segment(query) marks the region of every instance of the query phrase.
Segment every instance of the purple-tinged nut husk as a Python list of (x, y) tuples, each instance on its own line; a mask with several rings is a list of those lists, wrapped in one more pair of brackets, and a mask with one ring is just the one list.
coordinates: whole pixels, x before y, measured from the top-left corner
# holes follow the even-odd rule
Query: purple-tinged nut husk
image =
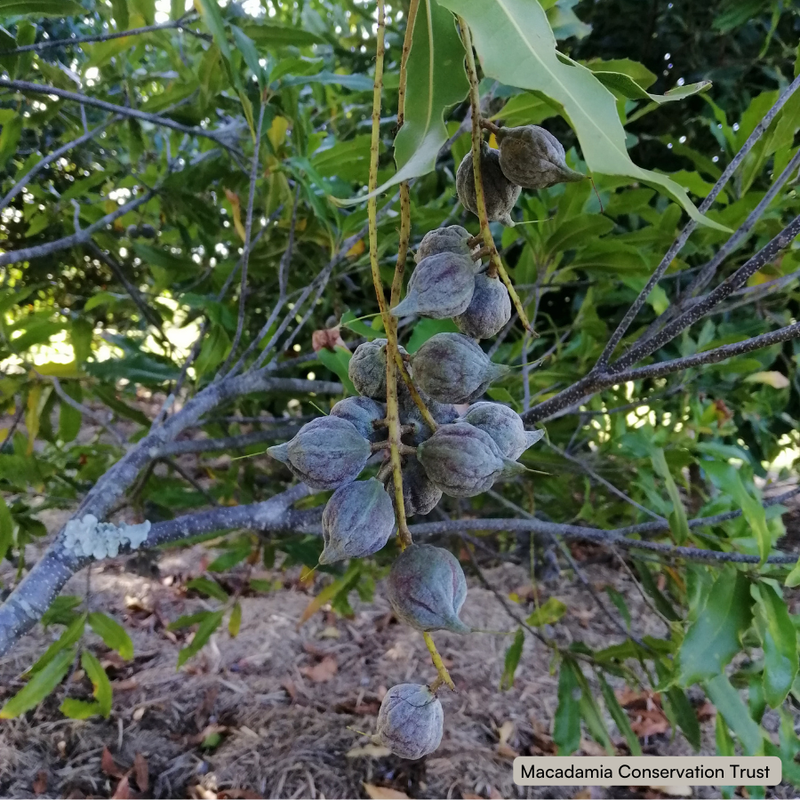
[(521, 418), (514, 410), (502, 404), (484, 401), (471, 405), (465, 414), (460, 420), (484, 431), (494, 440), (503, 455), (509, 459), (516, 460), (521, 456), (523, 452), (541, 439), (544, 435), (544, 430), (527, 431)]
[(415, 260), (417, 264), (429, 256), (444, 252), (455, 253), (459, 255), (471, 256), (472, 253), (468, 243), (472, 235), (466, 229), (458, 225), (451, 225), (429, 231), (422, 239), (415, 255)]
[(409, 280), (405, 298), (391, 310), (397, 318), (414, 314), (435, 319), (444, 319), (453, 317), (465, 311), (469, 305), (474, 291), (476, 266), (471, 257), (445, 252), (429, 256), (418, 263)]
[(411, 544), (393, 562), (387, 581), (387, 597), (396, 616), (408, 625), (422, 631), (446, 630), (462, 634), (470, 633), (472, 629), (461, 621), (458, 616), (466, 598), (467, 589), (465, 577), (459, 562), (448, 550), (430, 545)]
[[(521, 188), (507, 178), (501, 169), (499, 151), (491, 148), (484, 142), (481, 147), (481, 173), (487, 217), (491, 221), (498, 221), (507, 226), (515, 226), (510, 214), (520, 194)], [(473, 166), (472, 153), (468, 152), (462, 160), (457, 170), (456, 181), (457, 194), (461, 203), (474, 214), (478, 215)]]
[[(386, 394), (386, 339), (376, 339), (370, 342), (363, 342), (354, 352), (349, 363), (348, 374), (359, 394), (377, 400), (385, 400)], [(405, 348), (399, 347), (400, 354), (406, 354)]]
[[(423, 468), (415, 458), (408, 458), (403, 466), (402, 470), (404, 505), (406, 518), (415, 514), (426, 515), (440, 502), (443, 493), (428, 477)], [(395, 504), (395, 495), (393, 475), (390, 473), (385, 480), (386, 491), (391, 497), (393, 504)]]
[(349, 421), (332, 415), (315, 419), (303, 426), (294, 438), (286, 443), (268, 448), (267, 453), (287, 466), (295, 476), (312, 488), (321, 489), (336, 489), (355, 480), (363, 469), (371, 454), (370, 444)]
[(357, 481), (341, 487), (335, 491), (324, 508), (322, 522), (324, 549), (319, 559), (319, 564), (329, 564), (341, 560), (368, 556), (382, 549), (392, 534), (395, 523), (395, 516), (391, 499), (380, 481), (374, 477), (364, 481)]
[(443, 734), (443, 709), (440, 701), (426, 685), (408, 684), (400, 684), (389, 689), (382, 702), (378, 715), (376, 741), (390, 749), (395, 755), (406, 759), (415, 760), (435, 751), (440, 744)]
[(506, 178), (513, 183), (530, 190), (545, 189), (559, 183), (585, 180), (586, 176), (569, 168), (566, 163), (565, 150), (559, 141), (545, 129), (536, 125), (528, 125), (519, 127), (501, 128), (495, 133), (499, 144), (499, 166)]
[(410, 359), (416, 385), (432, 398), (442, 403), (468, 403), (481, 396), (492, 382), (506, 374), (509, 368), (503, 365), (494, 364), (477, 344), (470, 338), (461, 334), (447, 332), (434, 335), (428, 339)]
[(511, 317), (511, 300), (507, 289), (500, 279), (482, 273), (475, 276), (473, 294), (469, 304), (465, 311), (459, 315), (454, 316), (453, 320), (463, 334), (476, 339), (485, 339), (494, 336), (504, 327)]
[(386, 427), (376, 427), (373, 423), (386, 419), (386, 410), (385, 405), (365, 396), (346, 397), (338, 402), (331, 408), (330, 415), (347, 420), (353, 424), (362, 436), (372, 442), (382, 441), (386, 439)]
[(472, 497), (487, 491), (497, 480), (526, 472), (524, 466), (504, 456), (490, 435), (466, 422), (461, 422), (440, 426), (430, 438), (417, 447), (416, 456), (430, 480), (448, 496), (457, 497)]
[[(415, 446), (430, 437), (432, 431), (425, 421), (420, 410), (409, 393), (407, 392), (399, 395), (399, 415), (401, 424), (414, 426), (414, 430), (410, 433), (405, 434), (402, 439), (404, 443)], [(420, 391), (421, 398), (427, 409), (437, 424), (446, 424), (456, 421), (459, 415), (457, 409), (451, 404), (439, 403)]]

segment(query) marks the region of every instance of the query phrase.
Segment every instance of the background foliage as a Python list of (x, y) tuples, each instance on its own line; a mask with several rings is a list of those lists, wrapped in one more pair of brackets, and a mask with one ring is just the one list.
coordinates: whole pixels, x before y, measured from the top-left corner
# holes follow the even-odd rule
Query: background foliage
[[(25, 574), (24, 545), (48, 533), (37, 517), (48, 507), (72, 507), (153, 423), (142, 402), (172, 393), (202, 325), (205, 332), (182, 390), (190, 394), (213, 382), (237, 338), (238, 293), (222, 291), (240, 259), (246, 235), (250, 155), (262, 115), (254, 222), (241, 348), (251, 345), (285, 377), (346, 382), (347, 352), (312, 348), (312, 332), (338, 325), (347, 347), (380, 333), (364, 238), (365, 203), (347, 204), (367, 183), (376, 7), (356, 0), (227, 3), (199, 0), (197, 9), (149, 0), (0, 2), (2, 48), (159, 25), (150, 32), (79, 45), (67, 44), (0, 56), (7, 79), (78, 93), (151, 115), (139, 118), (12, 86), (0, 93), (0, 160), (4, 194), (61, 145), (86, 136), (1, 201), (0, 241), (6, 253), (55, 241), (136, 203), (83, 244), (4, 266), (0, 288), (0, 399), (8, 419), (0, 461), (0, 553)], [(522, 412), (584, 376), (686, 220), (677, 194), (657, 190), (667, 175), (698, 204), (797, 71), (798, 10), (793, 4), (767, 0), (558, 2), (525, 0), (532, 15), (546, 13), (561, 50), (612, 91), (615, 103), (591, 89), (576, 99), (591, 125), (608, 113), (626, 125), (623, 159), (663, 177), (618, 173), (600, 152), (589, 159), (579, 121), (560, 97), (511, 85), (517, 60), (496, 50), (499, 73), (481, 49), (501, 3), (422, 2), (409, 73), (409, 113), (392, 161), (405, 4), (390, 5), (381, 143), (380, 257), (389, 282), (399, 242), (392, 184), (411, 176), (412, 239), (441, 224), (478, 225), (455, 201), (453, 170), (469, 148), (466, 90), (451, 9), (468, 17), (487, 74), (481, 86), (488, 113), (510, 125), (542, 122), (565, 142), (571, 166), (593, 173), (597, 194), (588, 181), (523, 195), (516, 213), (520, 226), (493, 231), (540, 338), (531, 340), (517, 324), (490, 346), (494, 360), (516, 366), (547, 356), (536, 369), (516, 369), (488, 394)], [(546, 421), (549, 445), (528, 451), (523, 462), (540, 473), (474, 501), (446, 501), (449, 516), (522, 517), (612, 529), (665, 517), (673, 530), (661, 540), (764, 557), (786, 533), (779, 504), (762, 508), (762, 492), (795, 473), (800, 395), (796, 340), (664, 378), (620, 384), (594, 395), (578, 411)], [(792, 710), (797, 697), (797, 615), (783, 570), (652, 560), (631, 554), (628, 563), (670, 630), (663, 639), (626, 640), (596, 653), (580, 643), (553, 656), (560, 678), (554, 737), (562, 753), (578, 748), (582, 724), (603, 747), (610, 742), (591, 683), (635, 753), (638, 746), (606, 682), (609, 675), (660, 687), (670, 714), (692, 745), (699, 746), (699, 728), (685, 690), (698, 682), (719, 710), (717, 748), (781, 755), (786, 779), (800, 784)], [(146, 470), (126, 498), (127, 514), (157, 522), (210, 505), (242, 505), (266, 499), (289, 483), (289, 475), (259, 455), (269, 441), (288, 438), (287, 426), (326, 411), (338, 397), (286, 390), (238, 397), (199, 423), (210, 439), (238, 436), (246, 420), (257, 420), (230, 465), (207, 465), (211, 485), (202, 489), (179, 472)], [(800, 93), (793, 95), (707, 215), (716, 226), (700, 226), (652, 294), (625, 343), (642, 333), (751, 213), (798, 150)], [(797, 319), (799, 251), (795, 245), (754, 275), (728, 302), (668, 345), (658, 358), (686, 356), (760, 334)], [(315, 567), (321, 544), (315, 536), (276, 535), (267, 540), (237, 532), (221, 542), (219, 556), (193, 588), (219, 601), (219, 610), (173, 624), (199, 626), (180, 663), (197, 652), (224, 620), (235, 636), (242, 612), (216, 577), (247, 559)], [(31, 669), (31, 681), (0, 713), (10, 717), (32, 707), (57, 686), (77, 656), (86, 624), (126, 658), (131, 639), (109, 616), (83, 612), (79, 599), (59, 598), (44, 620), (64, 633)], [(800, 209), (794, 177), (722, 267), (727, 275), (775, 236)], [(346, 615), (350, 591), (368, 599), (389, 558), (336, 571), (318, 599)], [(89, 649), (79, 653), (94, 696), (62, 706), (68, 716), (108, 715), (112, 702), (107, 678)], [(565, 575), (573, 568), (550, 543), (538, 541), (530, 570), (541, 579), (559, 558)], [(509, 531), (482, 534), (497, 550), (527, 559), (527, 542)], [(399, 332), (409, 352), (448, 324), (425, 320)], [(532, 629), (557, 622), (564, 609), (543, 607), (520, 611)], [(690, 529), (686, 520), (741, 509), (744, 515), (707, 529)], [(767, 705), (781, 713), (780, 737), (770, 737), (759, 724)], [(522, 636), (510, 646), (505, 683), (513, 683)], [(625, 627), (634, 628), (622, 598), (609, 597)], [(86, 405), (104, 426), (85, 436)], [(679, 101), (665, 102), (664, 91), (692, 86)], [(263, 330), (277, 299), (287, 313)]]

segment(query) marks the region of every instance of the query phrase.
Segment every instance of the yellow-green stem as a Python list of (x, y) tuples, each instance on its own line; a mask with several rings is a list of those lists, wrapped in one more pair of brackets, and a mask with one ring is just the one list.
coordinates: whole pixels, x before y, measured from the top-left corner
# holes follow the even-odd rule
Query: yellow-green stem
[(432, 637), (429, 632), (423, 632), (423, 637), (426, 645), (430, 653), (433, 664), (437, 671), (437, 677), (430, 686), (431, 691), (435, 693), (442, 684), (446, 685), (453, 691), (455, 691), (455, 686), (445, 666)]
[[(370, 259), (372, 278), (387, 338), (387, 348), (386, 359), (388, 440), (390, 444), (390, 458), (395, 489), (396, 512), (401, 549), (411, 544), (411, 537), (406, 520), (403, 494), (400, 449), (401, 435), (397, 394), (397, 373), (396, 362), (397, 346), (395, 320), (388, 310), (381, 277), (378, 255), (377, 226), (377, 198), (373, 195), (368, 202), (368, 218)], [(385, 10), (383, 0), (377, 0), (378, 16), (372, 120), (369, 179), (368, 186), (370, 194), (377, 188), (380, 127), (381, 95), (385, 48), (384, 38), (385, 30)]]
[(400, 375), (426, 423), (433, 433), (435, 432), (438, 426), (424, 402), (407, 371), (401, 355), (398, 353), (396, 359)]
[(472, 140), (471, 145), (476, 196), (476, 204), (484, 243), (490, 254), (490, 264), (486, 274), (492, 277), (500, 277), (507, 289), (522, 324), (534, 336), (538, 336), (530, 325), (524, 307), (502, 262), (491, 233), (486, 209), (480, 159), (482, 141), (479, 85), (470, 30), (464, 19), (459, 16), (458, 21), (466, 53), (467, 73), (470, 86), (470, 99), (472, 115)]

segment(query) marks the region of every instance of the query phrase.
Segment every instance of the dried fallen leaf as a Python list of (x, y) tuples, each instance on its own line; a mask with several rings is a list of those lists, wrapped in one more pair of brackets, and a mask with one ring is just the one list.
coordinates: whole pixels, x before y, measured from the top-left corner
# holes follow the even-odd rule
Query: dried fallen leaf
[(691, 786), (671, 785), (669, 786), (649, 786), (648, 788), (650, 789), (672, 797), (686, 798), (687, 797), (693, 797), (693, 791)]
[(511, 720), (507, 720), (499, 727), (498, 734), (500, 744), (505, 744), (509, 742), (514, 732), (515, 728), (514, 722)]
[(348, 348), (341, 336), (339, 325), (332, 328), (316, 330), (312, 333), (312, 348), (314, 352), (318, 352), (323, 349), (333, 350), (337, 346)]
[(506, 758), (513, 759), (519, 756), (519, 753), (515, 750), (509, 745), (505, 743), (499, 743), (496, 748), (496, 754), (501, 757)]
[(119, 782), (112, 796), (112, 800), (130, 800), (130, 790), (128, 777), (126, 774)]
[(409, 800), (409, 796), (405, 793), (400, 791), (363, 782), (363, 786), (368, 796), (374, 800)]
[(580, 742), (580, 749), (586, 756), (599, 757), (607, 756), (608, 754), (604, 748), (592, 740), (582, 738)]
[(314, 682), (325, 682), (331, 680), (336, 674), (338, 670), (338, 665), (336, 659), (331, 656), (326, 656), (316, 665), (309, 667), (301, 667), (300, 672)]
[(297, 691), (294, 683), (291, 679), (287, 679), (281, 682), (281, 686), (287, 693), (292, 701), (296, 700), (297, 695)]
[(352, 748), (346, 753), (346, 757), (351, 758), (365, 757), (376, 758), (380, 758), (385, 757), (391, 754), (391, 750), (388, 748), (383, 746), (372, 744), (368, 744), (366, 745)]
[(225, 800), (258, 800), (263, 796), (251, 790), (243, 788), (229, 788), (219, 791), (218, 798)]
[(33, 792), (36, 794), (42, 794), (47, 791), (48, 779), (46, 771), (39, 771), (36, 778), (33, 783)]
[(138, 787), (141, 792), (146, 793), (149, 786), (149, 771), (147, 761), (145, 757), (141, 753), (137, 752), (135, 755), (133, 768), (135, 780)]
[(101, 757), (101, 770), (107, 775), (117, 778), (121, 778), (126, 774), (126, 770), (121, 769), (115, 762), (107, 746), (104, 746)]

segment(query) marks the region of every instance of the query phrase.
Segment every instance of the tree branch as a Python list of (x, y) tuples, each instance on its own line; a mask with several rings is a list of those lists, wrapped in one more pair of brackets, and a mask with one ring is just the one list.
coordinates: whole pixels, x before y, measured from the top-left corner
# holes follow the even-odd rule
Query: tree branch
[[(597, 369), (602, 370), (607, 366), (611, 357), (651, 292), (658, 283), (676, 256), (681, 250), (699, 222), (692, 218), (685, 226), (627, 312), (609, 340), (596, 364)], [(701, 215), (706, 212), (747, 155), (766, 130), (777, 114), (800, 86), (800, 75), (784, 91), (770, 110), (755, 128), (740, 150), (732, 160), (699, 208)]]
[(81, 94), (50, 86), (46, 86), (26, 81), (11, 80), (0, 78), (0, 87), (12, 89), (24, 93), (51, 95), (66, 100), (102, 109), (123, 117), (132, 117), (159, 126), (169, 128), (188, 135), (207, 138), (226, 149), (230, 148), (220, 137), (218, 132), (196, 127), (187, 126), (167, 118), (154, 114), (147, 113), (136, 109), (117, 105)]
[(197, 20), (196, 16), (192, 14), (178, 20), (117, 32), (53, 40), (47, 40), (6, 50), (0, 50), (0, 56), (9, 56), (27, 52), (39, 52), (56, 47), (71, 46), (95, 42), (100, 42), (158, 31), (172, 29), (182, 30), (192, 35), (210, 42), (213, 38), (208, 35), (188, 28), (187, 25)]
[(0, 256), (0, 266), (4, 266), (47, 256), (59, 251), (81, 244), (86, 244), (94, 234), (112, 223), (117, 219), (147, 202), (156, 194), (155, 190), (151, 189), (140, 196), (119, 207), (88, 227), (69, 236), (53, 241), (31, 247), (4, 253)]

